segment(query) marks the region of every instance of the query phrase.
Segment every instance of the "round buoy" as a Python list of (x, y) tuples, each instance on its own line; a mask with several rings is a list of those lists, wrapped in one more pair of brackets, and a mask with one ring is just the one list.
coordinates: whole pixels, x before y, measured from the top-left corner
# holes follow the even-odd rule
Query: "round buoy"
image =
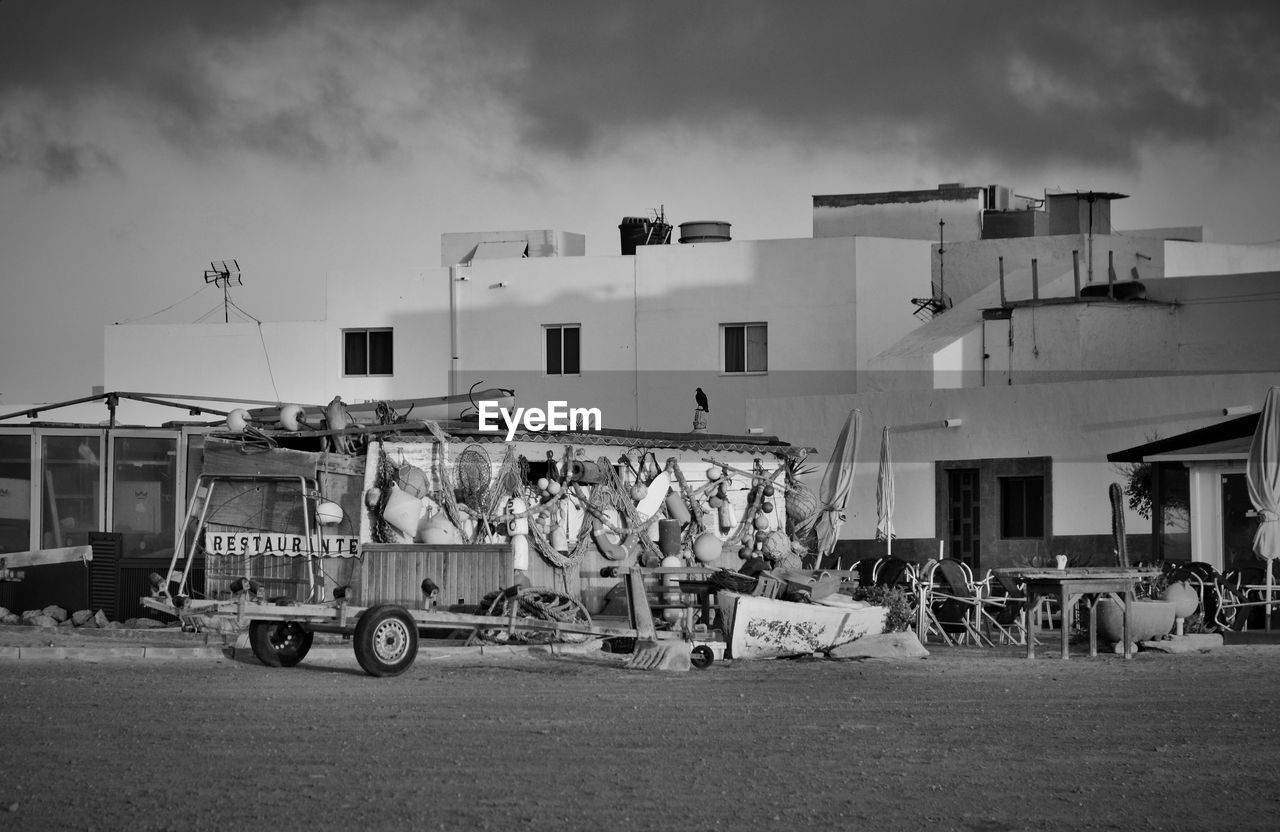
[(377, 487), (372, 487), (364, 494), (364, 502), (366, 507), (371, 510), (376, 510), (382, 495), (381, 489)]
[(316, 517), (318, 522), (322, 525), (336, 525), (342, 522), (344, 518), (344, 513), (340, 505), (333, 501), (325, 500), (317, 504), (316, 511)]
[(706, 564), (716, 561), (720, 556), (722, 543), (718, 536), (711, 532), (704, 532), (695, 539), (693, 546), (694, 557), (699, 563)]
[(302, 406), (295, 404), (285, 404), (280, 411), (280, 425), (286, 430), (295, 432), (300, 430), (304, 413)]
[(630, 488), (630, 495), (633, 502), (638, 503), (644, 500), (648, 493), (648, 488), (643, 484), (637, 483)]
[(243, 432), (250, 420), (250, 416), (247, 410), (241, 408), (237, 408), (228, 412), (226, 419), (227, 426), (230, 431), (237, 433)]

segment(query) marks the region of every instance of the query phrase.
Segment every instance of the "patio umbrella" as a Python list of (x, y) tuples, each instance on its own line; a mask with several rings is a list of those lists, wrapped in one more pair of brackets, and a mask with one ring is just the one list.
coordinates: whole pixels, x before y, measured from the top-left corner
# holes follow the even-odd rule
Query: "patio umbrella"
[(1247, 462), (1247, 483), (1251, 502), (1257, 510), (1260, 522), (1254, 538), (1253, 551), (1266, 561), (1266, 629), (1270, 629), (1272, 582), (1272, 560), (1280, 556), (1280, 387), (1273, 386), (1267, 392), (1262, 411), (1251, 444)]
[(877, 515), (876, 536), (877, 540), (885, 540), (887, 544), (887, 553), (891, 555), (894, 532), (892, 520), (895, 498), (889, 434), (889, 426), (883, 428), (876, 499), (877, 505)]
[(818, 541), (818, 561), (834, 549), (842, 525), (846, 518), (845, 509), (853, 482), (856, 452), (861, 425), (861, 410), (853, 409), (849, 414), (833, 448), (830, 460), (819, 485), (818, 496), (820, 507), (815, 529)]

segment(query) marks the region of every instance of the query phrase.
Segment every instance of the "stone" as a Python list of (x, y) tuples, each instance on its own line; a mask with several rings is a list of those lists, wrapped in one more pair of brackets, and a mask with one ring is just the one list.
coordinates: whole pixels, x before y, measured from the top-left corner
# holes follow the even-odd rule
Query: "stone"
[(72, 613), (71, 618), (72, 623), (78, 627), (84, 626), (88, 623), (92, 621), (94, 615), (92, 610), (84, 609)]
[(28, 624), (35, 618), (43, 614), (42, 610), (27, 610), (21, 613), (21, 620), (23, 624)]
[(0, 605), (0, 620), (2, 620), (11, 614), (10, 610)]
[(1181, 653), (1197, 653), (1206, 652), (1222, 646), (1224, 642), (1222, 635), (1217, 633), (1189, 634), (1139, 642), (1141, 649), (1174, 654)]
[(123, 625), (125, 629), (148, 629), (163, 628), (165, 624), (157, 620), (146, 617), (140, 617), (136, 618), (131, 618), (126, 620)]
[(102, 610), (98, 610), (94, 615), (94, 626), (101, 628), (107, 628), (111, 622)]
[(851, 659), (904, 660), (925, 658), (930, 654), (911, 631), (869, 635), (833, 648), (826, 653), (829, 658), (846, 660)]
[(22, 618), (18, 615), (11, 612), (1, 618), (0, 619), (0, 623), (11, 625), (17, 625), (22, 623)]
[(26, 621), (31, 626), (51, 628), (55, 628), (59, 626), (59, 622), (51, 616), (47, 615), (42, 612), (38, 612), (35, 616)]
[(69, 615), (66, 609), (56, 605), (48, 605), (41, 612), (53, 618), (60, 623), (67, 620)]

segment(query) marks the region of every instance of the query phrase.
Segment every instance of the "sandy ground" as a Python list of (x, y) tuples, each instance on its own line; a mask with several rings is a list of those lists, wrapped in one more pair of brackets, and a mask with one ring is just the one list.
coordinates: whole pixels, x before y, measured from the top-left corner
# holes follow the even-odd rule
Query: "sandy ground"
[(890, 663), (789, 660), (730, 663), (688, 673), (627, 671), (605, 661), (540, 656), (421, 660), (399, 678), (370, 678), (346, 655), (289, 669), (266, 669), (254, 660), (0, 662), (0, 830), (463, 829), (633, 830), (898, 829), (1025, 830), (1058, 829), (1280, 829), (1280, 728), (1272, 706), (1280, 679), (1280, 646), (1228, 646), (1206, 654), (1026, 660), (1012, 650), (938, 649), (926, 660)]

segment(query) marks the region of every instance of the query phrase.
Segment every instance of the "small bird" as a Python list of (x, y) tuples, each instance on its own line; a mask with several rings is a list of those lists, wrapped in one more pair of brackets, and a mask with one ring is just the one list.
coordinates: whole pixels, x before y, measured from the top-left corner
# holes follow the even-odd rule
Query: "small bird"
[(695, 399), (698, 407), (709, 414), (709, 405), (708, 398), (702, 388), (698, 387), (695, 394)]

